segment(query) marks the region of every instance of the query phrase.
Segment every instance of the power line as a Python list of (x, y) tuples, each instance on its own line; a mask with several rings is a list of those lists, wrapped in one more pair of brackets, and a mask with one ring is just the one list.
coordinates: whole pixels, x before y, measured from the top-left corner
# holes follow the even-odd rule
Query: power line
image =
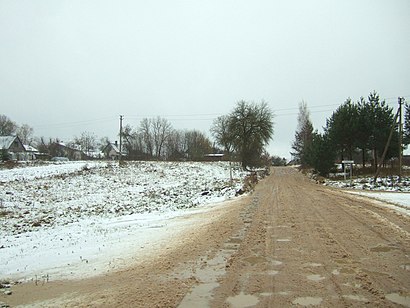
[[(160, 117), (165, 118), (171, 121), (210, 121), (224, 114), (218, 113), (190, 113), (188, 114), (174, 114), (138, 115), (124, 115), (129, 119), (140, 119), (147, 118)], [(116, 117), (110, 116), (99, 118), (75, 121), (66, 122), (58, 123), (53, 123), (34, 125), (35, 129), (50, 128), (67, 128), (85, 125), (88, 125), (105, 122), (109, 120), (112, 121), (116, 121)], [(335, 110), (333, 109), (313, 110), (317, 108), (339, 106), (344, 103), (331, 103), (333, 104), (314, 105), (308, 106), (310, 113), (314, 114), (316, 113), (331, 112)], [(297, 115), (299, 112), (283, 113), (279, 113), (283, 111), (288, 111), (297, 110), (300, 108), (296, 105), (295, 107), (272, 109), (274, 116), (277, 117)], [(398, 97), (388, 97), (386, 98), (382, 98), (381, 101), (385, 101), (389, 104), (394, 104)], [(410, 97), (410, 95), (400, 96), (405, 99)]]

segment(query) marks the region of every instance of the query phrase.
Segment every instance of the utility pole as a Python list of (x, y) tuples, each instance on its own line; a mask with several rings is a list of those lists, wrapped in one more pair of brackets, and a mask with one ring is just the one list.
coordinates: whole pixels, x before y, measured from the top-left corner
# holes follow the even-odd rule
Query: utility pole
[(394, 132), (397, 124), (397, 120), (400, 112), (400, 109), (397, 111), (393, 121), (393, 125), (392, 125), (388, 139), (386, 144), (382, 155), (381, 160), (376, 171), (376, 173), (374, 177), (374, 183), (376, 183), (377, 179), (378, 176), (380, 172), (389, 146)]
[(120, 139), (119, 146), (120, 158), (118, 159), (122, 160), (122, 127), (123, 115), (120, 115)]
[(401, 182), (402, 172), (402, 158), (403, 154), (402, 147), (403, 132), (402, 113), (402, 107), (404, 100), (404, 98), (402, 97), (398, 97), (399, 109), (399, 182)]

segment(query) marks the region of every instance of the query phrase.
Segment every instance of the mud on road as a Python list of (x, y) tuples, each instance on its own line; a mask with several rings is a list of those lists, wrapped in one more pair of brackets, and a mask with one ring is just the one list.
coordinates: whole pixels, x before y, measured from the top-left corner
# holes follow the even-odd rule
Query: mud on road
[(410, 221), (409, 217), (336, 190), (314, 184), (292, 168), (274, 168), (271, 175), (258, 184), (253, 194), (226, 204), (202, 215), (190, 231), (170, 242), (156, 255), (132, 265), (128, 269), (107, 275), (78, 281), (63, 281), (51, 282), (44, 285), (24, 284), (13, 287), (13, 295), (6, 297), (1, 295), (0, 300), (13, 305), (23, 304), (39, 306), (126, 307), (274, 307), (300, 306), (337, 307), (410, 307)]

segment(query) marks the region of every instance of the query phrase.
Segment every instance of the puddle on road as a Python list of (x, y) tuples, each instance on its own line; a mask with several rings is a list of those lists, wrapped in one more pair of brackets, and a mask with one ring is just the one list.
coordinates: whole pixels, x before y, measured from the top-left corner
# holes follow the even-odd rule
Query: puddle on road
[(319, 267), (324, 266), (320, 263), (306, 263), (305, 266), (310, 267)]
[(221, 250), (213, 259), (209, 259), (204, 262), (202, 267), (198, 266), (195, 271), (195, 273), (190, 276), (195, 276), (199, 280), (199, 284), (194, 287), (191, 292), (186, 295), (178, 307), (182, 308), (199, 307), (207, 307), (212, 299), (213, 293), (212, 291), (219, 286), (218, 279), (221, 276), (226, 272), (225, 268), (227, 259), (231, 256), (233, 252), (229, 250)]
[(300, 298), (296, 298), (292, 303), (296, 305), (306, 306), (313, 305), (319, 305), (322, 301), (323, 299), (319, 297), (298, 297)]
[(314, 275), (309, 275), (308, 274), (307, 279), (313, 281), (318, 282), (325, 279), (326, 278), (322, 276), (317, 274), (312, 274)]
[(363, 296), (359, 295), (343, 295), (344, 298), (356, 301), (368, 302), (368, 299)]
[(401, 295), (397, 293), (390, 293), (392, 294), (387, 294), (385, 297), (390, 301), (395, 303), (398, 304), (402, 305), (406, 307), (410, 307), (410, 296), (408, 295)]
[(352, 268), (339, 268), (341, 269), (336, 269), (332, 271), (333, 276), (334, 275), (347, 274), (354, 274), (357, 272)]
[(335, 262), (339, 264), (345, 264), (350, 263), (350, 260), (348, 259), (334, 259), (334, 263)]
[(253, 295), (245, 294), (242, 291), (241, 293), (235, 296), (227, 298), (227, 302), (236, 308), (243, 308), (253, 306), (259, 303), (259, 298)]
[(199, 285), (195, 287), (189, 295), (184, 297), (183, 301), (179, 304), (178, 308), (204, 307), (208, 306), (208, 304), (212, 299), (212, 290), (219, 286), (219, 283), (215, 282), (213, 283), (204, 283)]
[(341, 270), (340, 268), (340, 273), (345, 274), (354, 274), (356, 273), (354, 269), (350, 268), (342, 268)]
[(272, 263), (273, 266), (278, 266), (283, 264), (283, 262), (277, 260), (273, 260)]
[(239, 237), (233, 237), (229, 239), (226, 243), (233, 244), (238, 244), (242, 243), (243, 239)]
[[(186, 294), (182, 301), (178, 307), (182, 308), (201, 307), (209, 307), (209, 303), (213, 300), (214, 290), (220, 285), (218, 281), (226, 272), (226, 266), (228, 261), (235, 251), (237, 251), (243, 241), (246, 231), (246, 227), (239, 230), (239, 233), (233, 236), (224, 243), (224, 249), (221, 250), (211, 259), (205, 257), (205, 260), (201, 259), (199, 263), (195, 265), (194, 269), (184, 274), (189, 277), (193, 277), (198, 280), (199, 284), (193, 287), (190, 293)], [(247, 216), (251, 216), (251, 212), (241, 214), (244, 220), (244, 224), (249, 224), (253, 221)], [(248, 261), (257, 263), (258, 262), (266, 262), (266, 258), (256, 257), (253, 259), (249, 259)], [(251, 300), (245, 296), (244, 301)], [(241, 306), (235, 305), (235, 307), (243, 307)], [(236, 301), (236, 297), (232, 300)]]
[(254, 256), (246, 258), (243, 260), (253, 266), (254, 265), (261, 263), (262, 263), (266, 262), (266, 258), (257, 256)]
[(279, 272), (280, 271), (271, 270), (267, 272), (267, 274), (273, 276), (278, 274)]

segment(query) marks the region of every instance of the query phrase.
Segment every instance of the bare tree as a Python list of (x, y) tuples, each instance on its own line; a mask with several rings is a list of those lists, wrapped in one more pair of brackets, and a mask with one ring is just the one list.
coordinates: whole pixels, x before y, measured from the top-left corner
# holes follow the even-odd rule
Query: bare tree
[(87, 132), (83, 132), (80, 137), (75, 137), (75, 144), (79, 145), (82, 151), (88, 155), (89, 157), (91, 151), (95, 150), (97, 143), (97, 138), (95, 134), (93, 133)]
[(306, 155), (309, 147), (312, 142), (313, 136), (313, 127), (312, 123), (310, 119), (310, 113), (307, 107), (307, 104), (303, 101), (299, 104), (298, 125), (297, 129), (295, 133), (295, 139), (292, 145), (293, 152), (291, 152), (292, 155), (304, 168), (307, 164), (307, 159)]
[(141, 122), (138, 131), (141, 136), (146, 149), (145, 148), (145, 152), (150, 156), (153, 157), (154, 149), (153, 140), (153, 136), (152, 125), (151, 127), (152, 120), (147, 118), (144, 118)]
[(33, 128), (26, 124), (23, 124), (23, 125), (17, 128), (17, 134), (23, 144), (27, 145), (31, 145), (31, 144), (33, 141)]
[(212, 148), (212, 146), (211, 142), (207, 136), (206, 138), (206, 135), (199, 131), (195, 130), (190, 130), (192, 131), (187, 131), (185, 134), (185, 140), (187, 147), (188, 158), (192, 160), (202, 160), (204, 159), (204, 155), (210, 152)]
[(186, 149), (185, 134), (183, 131), (176, 130), (172, 130), (172, 131), (167, 140), (166, 145), (166, 155), (168, 160), (180, 160), (186, 158), (186, 153), (187, 153)]
[(211, 133), (215, 140), (218, 145), (223, 147), (225, 152), (226, 152), (229, 157), (233, 147), (233, 141), (232, 143), (233, 138), (234, 137), (230, 136), (231, 132), (229, 129), (229, 116), (225, 115), (219, 117), (215, 119), (211, 128)]
[(17, 127), (16, 123), (9, 119), (6, 115), (0, 114), (0, 136), (13, 135), (15, 134), (18, 126)]
[(172, 127), (169, 121), (163, 118), (157, 117), (150, 122), (152, 123), (153, 141), (155, 149), (155, 154), (156, 158), (160, 159), (165, 143), (167, 139), (170, 135), (172, 131)]
[[(261, 158), (265, 148), (272, 136), (274, 131), (273, 126), (273, 114), (265, 101), (259, 104), (240, 101), (235, 108), (227, 117), (227, 119), (221, 118), (213, 127), (213, 135), (220, 139), (216, 141), (226, 148), (228, 142), (239, 156), (243, 168), (260, 166), (262, 162)], [(226, 142), (224, 137), (227, 137)], [(227, 129), (225, 133), (225, 128)]]

